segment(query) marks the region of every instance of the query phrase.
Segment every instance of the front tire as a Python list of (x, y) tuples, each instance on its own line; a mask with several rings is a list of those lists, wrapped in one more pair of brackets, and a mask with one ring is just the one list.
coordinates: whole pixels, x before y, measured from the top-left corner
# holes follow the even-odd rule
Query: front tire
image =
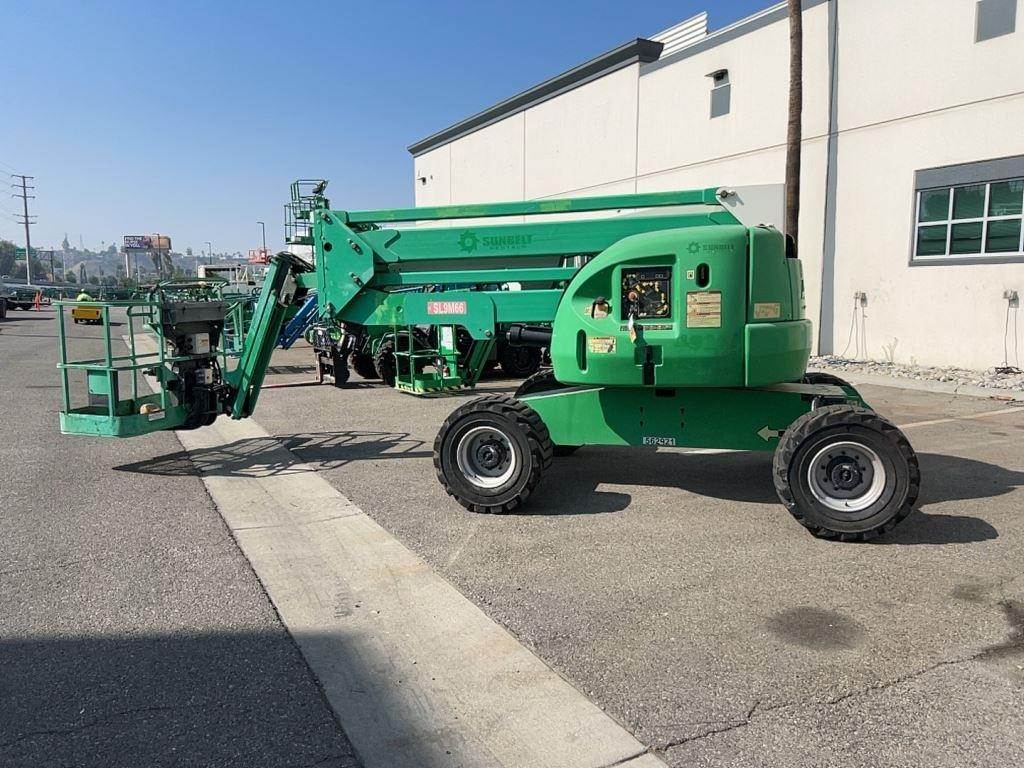
[(434, 442), (434, 465), (439, 479), (448, 494), (469, 510), (480, 513), (508, 513), (522, 505), (533, 491), (551, 462), (552, 448), (548, 431), (538, 414), (524, 403), (506, 395), (491, 395), (478, 398), (458, 408), (445, 420)]
[[(555, 377), (552, 369), (548, 368), (538, 371), (523, 381), (516, 390), (514, 394), (516, 398), (547, 391), (555, 390), (564, 387)], [(556, 458), (570, 456), (582, 446), (574, 445), (553, 445), (553, 454)]]
[(889, 421), (869, 409), (848, 405), (831, 405), (810, 411), (793, 422), (782, 437), (774, 455), (773, 476), (779, 498), (797, 520), (815, 536), (846, 541), (866, 541), (890, 531), (911, 512), (919, 492), (920, 474), (916, 455), (903, 433)]

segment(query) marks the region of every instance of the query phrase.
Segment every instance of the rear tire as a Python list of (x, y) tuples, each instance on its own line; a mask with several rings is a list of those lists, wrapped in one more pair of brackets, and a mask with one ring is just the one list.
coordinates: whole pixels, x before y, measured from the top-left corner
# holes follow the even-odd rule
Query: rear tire
[[(385, 336), (379, 345), (373, 359), (373, 364), (380, 379), (390, 387), (394, 387), (400, 369), (403, 376), (408, 375), (408, 358), (404, 357), (400, 358), (395, 355), (396, 341), (403, 352), (408, 349), (408, 332), (402, 330), (396, 334), (390, 333)], [(423, 342), (414, 335), (413, 340), (414, 350), (419, 350), (424, 348)]]
[(478, 398), (456, 409), (443, 423), (434, 442), (434, 465), (439, 479), (448, 494), (469, 510), (479, 513), (508, 513), (521, 506), (533, 491), (551, 462), (552, 448), (548, 431), (538, 414), (523, 402), (504, 395), (491, 395)]
[(368, 354), (360, 352), (354, 352), (350, 357), (350, 362), (351, 366), (360, 377), (367, 380), (375, 380), (381, 378), (376, 369), (373, 358)]
[(521, 347), (502, 343), (497, 354), (498, 361), (504, 374), (512, 378), (526, 378), (536, 373), (540, 367), (542, 354), (540, 349), (535, 347)]
[(795, 518), (815, 536), (846, 541), (866, 541), (890, 531), (911, 512), (919, 492), (920, 474), (916, 455), (903, 433), (889, 421), (869, 409), (848, 405), (830, 405), (808, 412), (793, 422), (781, 438), (773, 459), (773, 479), (779, 498)]
[(844, 388), (851, 387), (851, 385), (840, 377), (824, 372), (806, 372), (801, 380), (801, 383), (812, 385), (825, 385), (838, 386)]

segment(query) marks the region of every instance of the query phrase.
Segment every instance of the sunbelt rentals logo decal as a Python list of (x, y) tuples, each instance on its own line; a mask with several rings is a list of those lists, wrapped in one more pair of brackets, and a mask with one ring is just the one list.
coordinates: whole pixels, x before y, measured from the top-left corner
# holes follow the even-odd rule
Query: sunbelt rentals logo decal
[(464, 253), (472, 253), (481, 248), (487, 251), (511, 251), (524, 249), (532, 244), (533, 234), (519, 235), (487, 235), (480, 237), (474, 230), (463, 230), (460, 235), (458, 241), (458, 249)]
[(726, 251), (734, 251), (736, 246), (732, 243), (708, 242), (691, 241), (686, 250), (692, 255), (696, 255), (702, 253), (712, 253)]

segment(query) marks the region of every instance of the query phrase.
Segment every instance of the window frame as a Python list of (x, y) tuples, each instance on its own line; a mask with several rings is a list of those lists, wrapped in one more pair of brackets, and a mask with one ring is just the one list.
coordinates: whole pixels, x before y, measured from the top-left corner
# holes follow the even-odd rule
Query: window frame
[[(976, 5), (975, 34), (974, 44), (978, 44), (1016, 33), (1017, 10), (1017, 0), (977, 0)], [(992, 2), (990, 13), (997, 11), (1007, 11), (1009, 15), (1009, 24), (1007, 28), (982, 36), (987, 30), (983, 30), (983, 19), (986, 4)], [(995, 2), (1003, 2), (1005, 6), (996, 6)]]
[[(728, 69), (720, 69), (708, 74), (708, 77), (712, 79), (712, 87), (710, 91), (710, 99), (709, 120), (714, 120), (731, 114), (731, 83)], [(715, 110), (716, 100), (716, 96), (725, 101), (725, 110), (716, 114)]]
[[(1024, 172), (1017, 172), (1016, 161), (1024, 159), (1020, 158), (1009, 158), (917, 172), (914, 186), (913, 215), (910, 241), (909, 266), (919, 266), (1016, 263), (1024, 262), (1024, 204), (1021, 213), (1008, 215), (989, 215), (993, 184), (1017, 181), (1024, 183)], [(990, 222), (1021, 221), (1017, 251), (986, 252)], [(954, 218), (955, 189), (963, 187), (984, 185), (984, 199), (981, 217)], [(976, 253), (952, 253), (953, 229), (957, 224), (982, 224), (980, 252)], [(946, 239), (944, 253), (932, 255), (918, 255), (919, 234), (921, 227), (946, 226)], [(945, 190), (948, 198), (945, 218), (932, 221), (920, 221), (923, 194)], [(996, 166), (1003, 172), (988, 178), (978, 178), (987, 170), (996, 170)], [(1010, 174), (1006, 174), (1005, 162), (1012, 162), (1014, 166)]]

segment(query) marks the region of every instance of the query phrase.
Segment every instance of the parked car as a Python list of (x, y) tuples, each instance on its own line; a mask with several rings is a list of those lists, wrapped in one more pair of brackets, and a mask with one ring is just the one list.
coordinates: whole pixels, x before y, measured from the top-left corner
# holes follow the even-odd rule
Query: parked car
[(7, 305), (9, 309), (31, 310), (34, 305), (38, 289), (27, 286), (12, 286), (11, 289), (11, 295), (7, 300)]

